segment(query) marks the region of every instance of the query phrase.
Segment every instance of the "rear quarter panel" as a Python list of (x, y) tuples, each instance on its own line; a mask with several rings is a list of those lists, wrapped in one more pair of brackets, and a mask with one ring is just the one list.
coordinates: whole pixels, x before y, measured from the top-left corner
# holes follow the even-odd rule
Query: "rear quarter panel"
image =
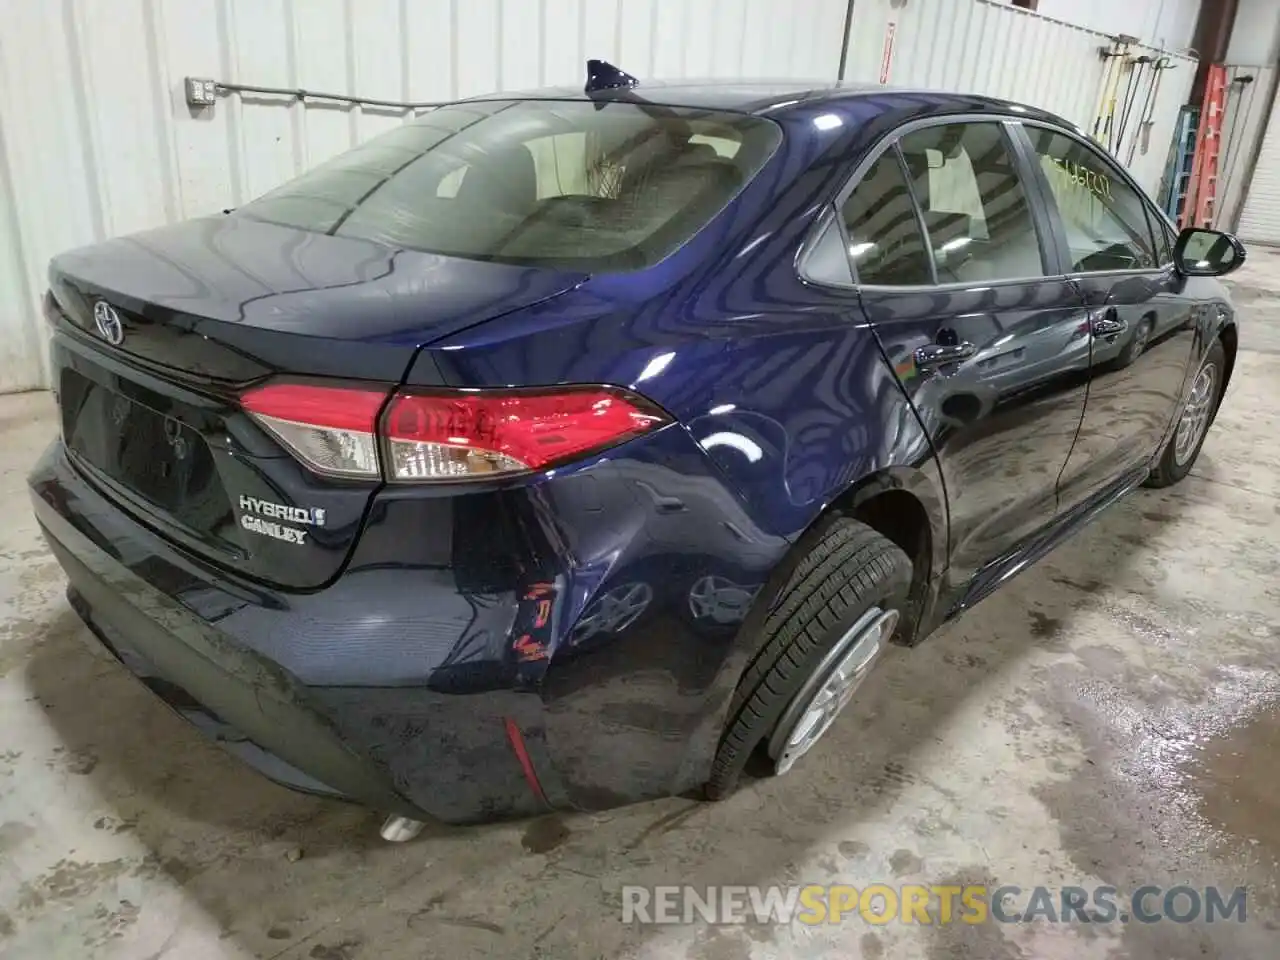
[[(640, 581), (653, 587), (645, 614), (618, 631), (594, 635), (588, 643), (563, 635), (542, 680), (548, 743), (568, 792), (580, 806), (604, 806), (618, 799), (682, 791), (705, 780), (731, 695), (751, 645), (745, 598), (767, 593), (796, 540), (832, 505), (868, 479), (914, 491), (932, 518), (933, 572), (946, 563), (945, 497), (929, 444), (851, 294), (808, 286), (795, 274), (794, 259), (812, 223), (849, 170), (849, 137), (815, 126), (808, 115), (793, 118), (782, 150), (721, 216), (672, 257), (644, 272), (597, 277), (561, 297), (432, 343), (420, 356), (408, 379), (471, 386), (607, 383), (629, 386), (660, 404), (681, 422), (636, 459), (631, 443), (603, 456), (642, 510), (642, 525), (629, 524), (590, 575), (591, 595), (575, 594), (571, 620), (589, 620), (595, 604)], [(718, 614), (698, 616), (692, 594), (710, 589), (727, 598)], [(585, 721), (588, 717), (606, 718), (607, 737)]]

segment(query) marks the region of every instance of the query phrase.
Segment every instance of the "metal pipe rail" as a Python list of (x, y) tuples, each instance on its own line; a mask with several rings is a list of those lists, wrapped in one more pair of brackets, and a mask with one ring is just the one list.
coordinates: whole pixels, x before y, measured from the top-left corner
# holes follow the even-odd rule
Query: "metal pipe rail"
[(322, 92), (298, 88), (284, 88), (248, 84), (228, 83), (214, 80), (186, 77), (185, 82), (186, 99), (189, 106), (202, 107), (213, 106), (218, 96), (233, 93), (251, 93), (292, 98), (296, 100), (323, 100), (359, 106), (369, 106), (408, 111), (434, 109), (456, 101), (434, 102), (419, 102), (397, 101)]

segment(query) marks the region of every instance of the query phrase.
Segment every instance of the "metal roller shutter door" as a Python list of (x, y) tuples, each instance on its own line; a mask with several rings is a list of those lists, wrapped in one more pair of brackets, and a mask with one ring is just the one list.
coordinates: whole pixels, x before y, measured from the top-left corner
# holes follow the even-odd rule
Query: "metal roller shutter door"
[(1280, 245), (1280, 97), (1273, 106), (1262, 149), (1240, 218), (1238, 233), (1242, 240)]

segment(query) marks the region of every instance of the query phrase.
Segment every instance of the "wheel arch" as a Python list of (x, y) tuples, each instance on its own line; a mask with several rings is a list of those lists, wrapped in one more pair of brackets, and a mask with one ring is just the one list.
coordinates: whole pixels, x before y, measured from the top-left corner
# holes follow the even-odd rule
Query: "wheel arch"
[(809, 554), (829, 525), (841, 517), (856, 518), (904, 549), (913, 564), (909, 600), (896, 641), (910, 645), (922, 639), (918, 627), (934, 622), (929, 614), (936, 599), (936, 584), (946, 565), (948, 546), (948, 514), (941, 474), (931, 454), (920, 466), (891, 465), (872, 470), (848, 484), (818, 510), (791, 540), (788, 548), (772, 569), (737, 632), (732, 649), (721, 664), (714, 687), (717, 706), (706, 715), (683, 760), (681, 782), (706, 782), (727, 719), (732, 696), (754, 651), (753, 645), (776, 601), (805, 556)]
[(913, 571), (908, 610), (905, 610), (897, 641), (912, 645), (923, 638), (918, 632), (930, 605), (933, 585), (946, 565), (948, 545), (948, 525), (945, 494), (924, 470), (907, 466), (889, 466), (861, 478), (846, 489), (824, 512), (822, 518), (832, 513), (849, 516), (866, 524), (900, 547), (912, 562)]
[[(911, 561), (913, 570), (908, 609), (904, 611), (896, 642), (912, 645), (923, 639), (918, 627), (933, 620), (927, 616), (935, 598), (935, 584), (947, 565), (949, 538), (947, 502), (941, 475), (931, 457), (925, 466), (895, 465), (883, 466), (852, 481), (815, 514), (798, 535), (761, 590), (748, 622), (763, 616), (827, 524), (841, 515), (859, 520), (901, 548)], [(740, 639), (751, 631), (743, 629)]]
[(1222, 342), (1225, 355), (1225, 366), (1220, 397), (1225, 396), (1225, 392), (1230, 382), (1234, 368), (1238, 349), (1238, 330), (1234, 320), (1228, 320), (1222, 327), (1216, 337)]

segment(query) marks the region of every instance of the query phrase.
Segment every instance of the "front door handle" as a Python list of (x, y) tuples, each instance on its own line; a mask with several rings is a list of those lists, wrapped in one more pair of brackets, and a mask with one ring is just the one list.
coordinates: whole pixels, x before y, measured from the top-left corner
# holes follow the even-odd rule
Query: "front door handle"
[(917, 348), (914, 353), (915, 365), (919, 368), (927, 368), (960, 361), (970, 358), (976, 353), (976, 346), (972, 343), (965, 340), (955, 344), (930, 344)]
[(1115, 308), (1109, 308), (1100, 314), (1094, 316), (1091, 320), (1091, 331), (1096, 336), (1111, 336), (1122, 333), (1127, 329), (1127, 322), (1120, 318)]

